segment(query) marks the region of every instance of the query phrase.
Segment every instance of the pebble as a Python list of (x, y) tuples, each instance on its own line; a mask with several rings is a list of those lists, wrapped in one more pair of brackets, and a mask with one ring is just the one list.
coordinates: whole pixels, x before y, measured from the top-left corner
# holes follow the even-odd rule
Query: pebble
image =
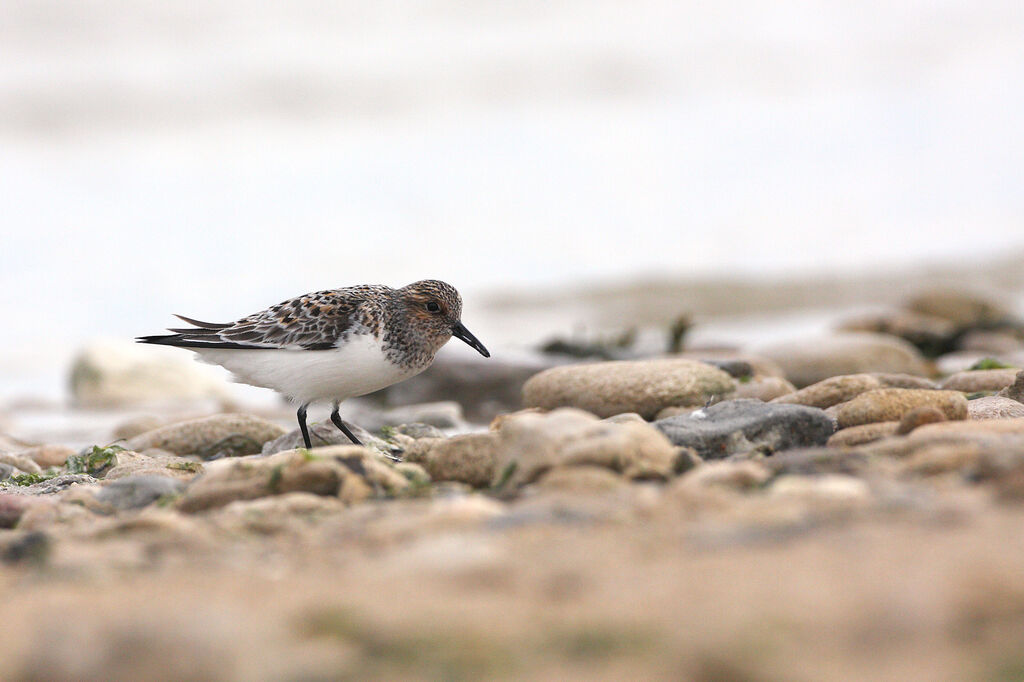
[(955, 435), (998, 434), (1024, 434), (1024, 418), (1009, 418), (1005, 419), (993, 419), (946, 422), (935, 424), (929, 424), (916, 429), (911, 436), (924, 438), (939, 435)]
[(876, 422), (843, 429), (837, 432), (828, 439), (826, 445), (830, 447), (851, 447), (885, 438), (896, 434), (901, 422)]
[(873, 390), (863, 393), (851, 400), (835, 407), (835, 415), (840, 429), (868, 423), (891, 421), (899, 421), (906, 413), (915, 408), (924, 406), (937, 407), (948, 419), (955, 420), (967, 419), (968, 413), (967, 401), (962, 393), (955, 391), (916, 389), (884, 388)]
[(117, 463), (103, 475), (104, 480), (110, 481), (133, 476), (159, 476), (183, 480), (190, 480), (203, 471), (204, 465), (196, 460), (178, 456), (163, 450), (152, 449), (141, 453), (130, 451), (122, 451), (117, 453)]
[(204, 474), (196, 479), (187, 487), (183, 496), (176, 505), (179, 510), (186, 512), (197, 512), (220, 507), (237, 500), (255, 499), (288, 492), (303, 491), (321, 495), (338, 495), (344, 476), (356, 476), (334, 462), (309, 458), (297, 451), (289, 451), (262, 458), (236, 458), (219, 461), (208, 465)]
[(477, 488), (489, 486), (494, 478), (499, 446), (499, 438), (494, 432), (459, 435), (449, 438), (419, 439), (403, 453), (407, 461), (422, 465), (431, 479), (437, 481), (453, 481), (465, 483)]
[(858, 374), (830, 377), (794, 392), (775, 398), (772, 402), (779, 403), (804, 405), (824, 409), (840, 403), (848, 401), (866, 391), (884, 387), (883, 383), (874, 375), (864, 373)]
[(646, 419), (652, 419), (663, 407), (703, 405), (710, 397), (729, 394), (736, 388), (733, 379), (725, 372), (708, 364), (693, 360), (664, 358), (651, 360), (617, 361), (557, 367), (544, 371), (530, 379), (523, 388), (524, 404), (528, 407), (551, 409), (562, 407), (573, 407), (588, 411), (600, 417), (608, 417), (625, 412), (636, 412)]
[(127, 448), (136, 452), (152, 448), (157, 448), (181, 455), (197, 455), (204, 459), (213, 459), (226, 456), (233, 457), (259, 453), (265, 443), (286, 434), (286, 430), (279, 425), (251, 415), (241, 414), (217, 414), (211, 416), (167, 425), (139, 435), (127, 441)]
[(747, 381), (739, 381), (735, 391), (730, 397), (736, 399), (748, 398), (761, 400), (767, 402), (779, 397), (791, 394), (796, 391), (796, 387), (784, 378), (778, 377), (755, 377)]
[(1024, 404), (1009, 398), (997, 396), (988, 396), (968, 401), (968, 407), (970, 419), (974, 420), (1020, 418), (1024, 417)]
[(684, 415), (656, 421), (654, 425), (669, 437), (673, 444), (692, 448), (704, 459), (720, 459), (730, 455), (758, 450), (766, 450), (771, 453), (793, 448), (825, 444), (835, 430), (835, 422), (820, 409), (806, 406), (769, 403), (753, 400), (731, 400), (716, 404), (689, 415)]
[(600, 420), (592, 414), (570, 408), (562, 408), (547, 414), (524, 413), (505, 419), (496, 433), (499, 439), (495, 467), (495, 484), (518, 486), (534, 481), (547, 471), (557, 466), (597, 465), (610, 469), (630, 479), (666, 479), (671, 476), (678, 452), (665, 436), (651, 425), (636, 422), (616, 423)]
[(939, 389), (954, 390), (970, 393), (979, 392), (993, 392), (1002, 390), (1013, 384), (1019, 369), (990, 369), (958, 372), (942, 381), (939, 385)]
[(920, 406), (912, 409), (905, 414), (903, 416), (898, 423), (896, 433), (900, 435), (905, 435), (910, 433), (917, 428), (926, 424), (942, 422), (947, 421), (946, 416), (941, 409), (931, 406)]

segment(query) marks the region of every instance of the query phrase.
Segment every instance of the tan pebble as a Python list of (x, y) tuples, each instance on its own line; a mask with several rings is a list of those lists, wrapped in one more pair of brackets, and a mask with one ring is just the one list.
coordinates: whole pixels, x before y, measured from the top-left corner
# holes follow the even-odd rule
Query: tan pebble
[(900, 419), (896, 433), (904, 435), (925, 424), (947, 421), (945, 414), (936, 407), (926, 406), (922, 406), (909, 411)]
[(900, 422), (876, 422), (842, 429), (831, 436), (825, 444), (830, 447), (850, 447), (875, 441), (896, 434)]
[(689, 407), (673, 406), (664, 408), (655, 415), (654, 421), (655, 421), (681, 415), (688, 415), (702, 407)]
[(882, 382), (875, 376), (868, 374), (854, 374), (831, 377), (818, 382), (797, 391), (777, 397), (772, 402), (791, 404), (797, 404), (824, 409), (847, 401), (869, 390), (883, 387)]
[(741, 381), (737, 382), (736, 391), (729, 397), (734, 399), (745, 398), (757, 399), (767, 402), (779, 397), (791, 394), (796, 390), (795, 386), (784, 378), (778, 377), (756, 377), (746, 382)]
[(963, 394), (957, 391), (887, 388), (868, 391), (839, 406), (835, 414), (839, 427), (844, 428), (868, 423), (886, 421), (898, 421), (915, 408), (928, 406), (937, 408), (949, 419), (963, 420), (968, 417), (967, 401)]
[(681, 405), (701, 406), (711, 397), (732, 394), (736, 383), (726, 372), (703, 362), (674, 358), (659, 358), (650, 360), (616, 361), (554, 367), (531, 377), (523, 387), (523, 401), (526, 406), (546, 408), (573, 407), (591, 412), (599, 417), (607, 417), (626, 412), (636, 412), (646, 419), (651, 419), (665, 407)]

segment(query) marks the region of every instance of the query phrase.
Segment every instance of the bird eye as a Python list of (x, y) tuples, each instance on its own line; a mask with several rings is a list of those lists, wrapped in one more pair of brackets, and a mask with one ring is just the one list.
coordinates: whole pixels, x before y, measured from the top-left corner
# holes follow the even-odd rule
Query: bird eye
[(439, 304), (435, 301), (431, 301), (426, 304), (426, 309), (430, 312), (435, 313), (440, 312), (440, 308)]

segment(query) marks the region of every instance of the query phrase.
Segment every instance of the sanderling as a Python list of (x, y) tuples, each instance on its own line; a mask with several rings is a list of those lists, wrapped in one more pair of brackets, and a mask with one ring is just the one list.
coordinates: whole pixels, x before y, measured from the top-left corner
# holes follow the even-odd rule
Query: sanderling
[(332, 402), (331, 420), (353, 443), (361, 444), (339, 417), (339, 403), (345, 399), (367, 394), (409, 378), (430, 367), (438, 350), (454, 335), (487, 358), (491, 354), (461, 322), (462, 300), (455, 287), (439, 280), (423, 280), (398, 289), (377, 285), (361, 285), (301, 295), (228, 324), (209, 323), (175, 315), (193, 328), (170, 328), (172, 334), (137, 337), (138, 342), (182, 347), (196, 352), (204, 362), (225, 366), (242, 383), (273, 389), (299, 404), (297, 416), (305, 447), (311, 447), (306, 421), (306, 408), (313, 402)]

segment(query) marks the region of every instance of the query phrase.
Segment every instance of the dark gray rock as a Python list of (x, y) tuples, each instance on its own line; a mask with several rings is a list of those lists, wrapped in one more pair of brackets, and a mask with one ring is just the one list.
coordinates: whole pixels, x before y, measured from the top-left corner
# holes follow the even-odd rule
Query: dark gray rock
[(150, 475), (137, 475), (121, 478), (108, 483), (95, 495), (98, 501), (111, 505), (119, 509), (135, 509), (144, 507), (166, 496), (173, 496), (181, 493), (186, 488), (186, 482), (169, 477)]
[(16, 469), (12, 465), (4, 463), (0, 463), (0, 481), (7, 480), (15, 473)]
[(821, 409), (798, 405), (764, 403), (758, 400), (733, 400), (722, 402), (686, 415), (681, 415), (653, 422), (676, 445), (694, 448), (703, 459), (721, 459), (733, 454), (757, 450), (770, 453), (801, 447), (823, 445), (835, 431), (835, 422)]

